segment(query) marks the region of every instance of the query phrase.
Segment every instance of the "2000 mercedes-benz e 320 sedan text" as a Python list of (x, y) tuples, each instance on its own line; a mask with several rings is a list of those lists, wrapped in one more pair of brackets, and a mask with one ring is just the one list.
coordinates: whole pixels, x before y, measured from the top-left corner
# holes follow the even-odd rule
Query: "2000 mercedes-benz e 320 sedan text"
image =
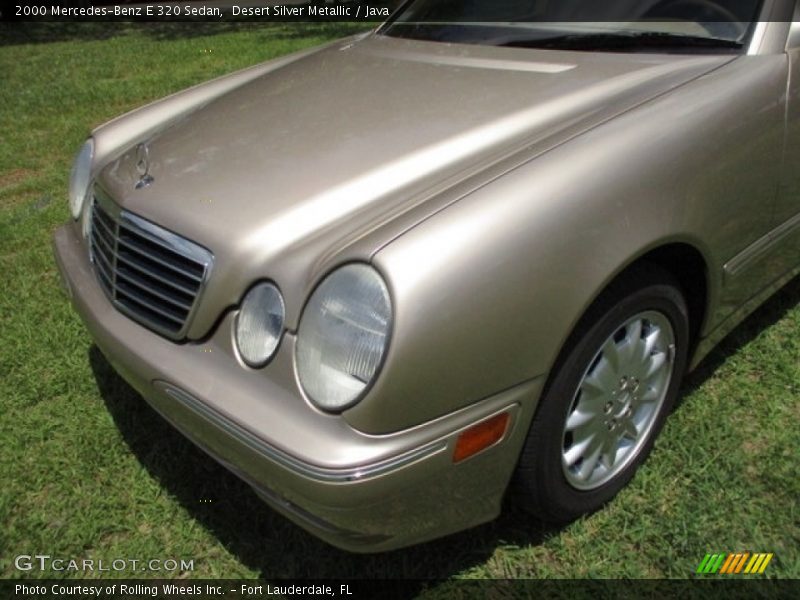
[(420, 0), (408, 2), (377, 31), (255, 66), (150, 104), (96, 129), (77, 155), (70, 186), (71, 221), (55, 233), (55, 255), (74, 306), (109, 361), (169, 422), (250, 484), (275, 508), (332, 544), (355, 551), (385, 550), (440, 536), (495, 518), (507, 490), (543, 519), (562, 523), (600, 507), (626, 484), (647, 455), (679, 391), (681, 376), (760, 302), (799, 272), (800, 245), (800, 26), (794, 0), (666, 0), (646, 2), (451, 2)]

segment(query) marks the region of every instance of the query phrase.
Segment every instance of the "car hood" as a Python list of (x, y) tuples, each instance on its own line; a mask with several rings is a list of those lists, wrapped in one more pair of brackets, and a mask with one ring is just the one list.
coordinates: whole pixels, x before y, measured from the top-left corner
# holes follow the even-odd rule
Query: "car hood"
[[(195, 109), (148, 140), (150, 186), (137, 190), (137, 153), (135, 147), (104, 167), (97, 182), (123, 207), (208, 247), (215, 255), (215, 270), (190, 335), (203, 336), (225, 307), (237, 302), (248, 283), (263, 277), (276, 280), (288, 296), (304, 294), (341, 249), (402, 214), (424, 204), (437, 211), (436, 194), (449, 185), (516, 154), (528, 158), (733, 59), (729, 56), (682, 56), (567, 52), (458, 45), (402, 40), (373, 35), (327, 47), (259, 77)], [(297, 311), (287, 297), (288, 324), (296, 323)]]

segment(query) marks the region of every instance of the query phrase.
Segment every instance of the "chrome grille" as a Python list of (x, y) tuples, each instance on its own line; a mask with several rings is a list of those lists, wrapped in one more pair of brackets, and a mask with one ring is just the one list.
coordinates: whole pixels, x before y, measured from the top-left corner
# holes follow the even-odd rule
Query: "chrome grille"
[(142, 218), (120, 209), (101, 193), (97, 193), (92, 204), (90, 226), (90, 254), (100, 286), (117, 309), (151, 329), (173, 339), (184, 337), (200, 293), (211, 268), (213, 257), (209, 251)]

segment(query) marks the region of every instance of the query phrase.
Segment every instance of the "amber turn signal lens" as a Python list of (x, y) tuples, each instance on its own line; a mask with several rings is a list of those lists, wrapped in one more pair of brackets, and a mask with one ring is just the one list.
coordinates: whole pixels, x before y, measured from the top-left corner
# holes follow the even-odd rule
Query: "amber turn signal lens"
[(461, 433), (457, 440), (453, 456), (453, 462), (457, 463), (470, 457), (493, 445), (504, 437), (509, 421), (509, 413), (505, 413), (495, 416), (469, 428)]

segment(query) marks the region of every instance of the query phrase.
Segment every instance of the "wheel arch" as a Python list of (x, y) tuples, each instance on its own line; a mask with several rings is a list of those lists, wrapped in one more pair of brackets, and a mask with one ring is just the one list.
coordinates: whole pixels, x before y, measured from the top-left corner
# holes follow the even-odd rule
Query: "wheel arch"
[[(613, 274), (580, 317), (560, 349), (556, 360), (551, 368), (529, 425), (525, 444), (521, 451), (509, 489), (511, 494), (527, 502), (547, 521), (564, 523), (599, 508), (613, 497), (629, 481), (639, 464), (645, 459), (679, 392), (682, 378), (707, 311), (708, 286), (706, 261), (698, 249), (691, 245), (680, 243), (669, 243), (647, 250)], [(578, 397), (575, 385), (597, 362), (592, 358), (621, 329), (621, 319), (650, 309), (664, 312), (676, 330), (675, 340), (660, 351), (672, 354), (671, 378), (665, 380), (662, 399), (665, 404), (656, 406), (642, 437), (638, 438), (632, 454), (622, 463), (618, 472), (611, 471), (608, 481), (601, 478), (596, 487), (574, 490), (555, 465), (561, 466), (563, 458), (557, 458), (571, 442), (565, 437), (553, 438), (555, 430), (566, 436), (564, 409), (577, 410)], [(636, 375), (636, 369), (621, 372), (626, 375)], [(604, 414), (614, 421), (607, 406)], [(617, 427), (606, 422), (611, 432)], [(591, 414), (583, 407), (581, 415)], [(597, 452), (592, 457), (588, 460), (597, 461)], [(579, 443), (569, 449), (584, 447)], [(628, 378), (622, 377), (620, 385)], [(596, 439), (593, 433), (588, 439)]]
[(676, 279), (680, 286), (689, 310), (690, 342), (690, 355), (692, 354), (700, 338), (710, 311), (711, 286), (709, 266), (703, 254), (693, 245), (682, 242), (674, 242), (654, 248), (635, 260), (626, 270), (636, 264), (655, 264)]
[(571, 329), (561, 346), (554, 362), (549, 371), (548, 381), (563, 361), (566, 354), (577, 339), (596, 317), (596, 309), (607, 295), (613, 293), (617, 286), (637, 270), (647, 270), (655, 267), (665, 272), (674, 279), (680, 288), (686, 302), (689, 313), (689, 325), (690, 343), (689, 352), (690, 362), (701, 338), (704, 326), (710, 314), (714, 289), (710, 274), (709, 262), (703, 252), (694, 244), (682, 240), (664, 242), (644, 250), (612, 274), (590, 301)]

